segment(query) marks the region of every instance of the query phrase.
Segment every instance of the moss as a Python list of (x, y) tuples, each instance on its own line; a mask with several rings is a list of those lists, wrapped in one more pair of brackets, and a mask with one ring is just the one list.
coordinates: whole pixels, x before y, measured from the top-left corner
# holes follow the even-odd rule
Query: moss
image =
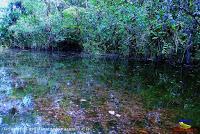
[(93, 129), (96, 133), (103, 132), (103, 127), (100, 122), (95, 122), (93, 125)]
[(66, 128), (69, 127), (70, 123), (71, 125), (72, 119), (70, 116), (65, 115), (63, 118), (63, 122), (64, 121), (62, 125)]
[(12, 93), (12, 97), (17, 98), (22, 98), (28, 94), (33, 94), (35, 98), (42, 96), (49, 91), (49, 88), (45, 86), (33, 85), (29, 85), (25, 88), (23, 89), (25, 90), (22, 90), (14, 89)]

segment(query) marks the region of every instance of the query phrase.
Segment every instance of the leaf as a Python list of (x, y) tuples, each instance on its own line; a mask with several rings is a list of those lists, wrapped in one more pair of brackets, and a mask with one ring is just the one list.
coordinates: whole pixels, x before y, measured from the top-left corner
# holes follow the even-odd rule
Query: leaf
[(115, 115), (115, 111), (109, 111), (108, 110), (109, 114), (114, 115)]
[(159, 38), (160, 37), (154, 37), (151, 39), (155, 40)]

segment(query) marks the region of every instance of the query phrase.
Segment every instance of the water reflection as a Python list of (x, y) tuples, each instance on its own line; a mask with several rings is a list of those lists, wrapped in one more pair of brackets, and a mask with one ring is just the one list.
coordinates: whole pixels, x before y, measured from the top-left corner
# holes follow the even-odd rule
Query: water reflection
[[(143, 131), (152, 133), (155, 132), (169, 132), (170, 128), (175, 126), (179, 118), (188, 118), (193, 120), (193, 125), (198, 126), (200, 121), (199, 114), (199, 93), (200, 81), (199, 70), (182, 70), (171, 68), (168, 66), (162, 65), (158, 67), (150, 64), (141, 64), (126, 60), (119, 60), (115, 58), (103, 57), (96, 57), (90, 58), (85, 55), (79, 55), (53, 54), (42, 52), (33, 52), (25, 51), (7, 50), (0, 54), (1, 61), (0, 65), (0, 123), (2, 128), (9, 127), (16, 128), (8, 131), (15, 133), (31, 133), (27, 128), (39, 127), (46, 128), (58, 127), (63, 128), (74, 128), (76, 132), (81, 132), (82, 129), (89, 128), (86, 132), (91, 133), (97, 132), (108, 133), (139, 133)], [(33, 130), (37, 133), (64, 133), (63, 131), (37, 130)], [(1, 129), (2, 133), (6, 133), (5, 130)], [(23, 126), (23, 129), (16, 129)]]

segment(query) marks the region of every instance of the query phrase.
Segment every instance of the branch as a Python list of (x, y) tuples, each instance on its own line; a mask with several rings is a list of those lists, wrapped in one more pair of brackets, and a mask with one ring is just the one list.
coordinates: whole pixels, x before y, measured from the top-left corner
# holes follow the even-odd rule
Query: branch
[(194, 13), (193, 13), (182, 7), (179, 7), (179, 10), (183, 10), (184, 12), (192, 17), (193, 17), (193, 18), (200, 27), (200, 23), (196, 18), (196, 17), (200, 17), (200, 14), (196, 12)]

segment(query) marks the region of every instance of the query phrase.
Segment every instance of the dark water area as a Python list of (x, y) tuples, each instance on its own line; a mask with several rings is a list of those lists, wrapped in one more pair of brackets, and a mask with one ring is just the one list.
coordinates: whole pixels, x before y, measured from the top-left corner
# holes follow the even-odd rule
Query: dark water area
[(173, 128), (177, 126), (180, 119), (184, 119), (191, 120), (192, 127), (196, 127), (200, 126), (200, 69), (174, 68), (168, 65), (160, 65), (140, 63), (130, 60), (120, 59), (110, 56), (92, 56), (84, 54), (74, 54), (58, 53), (38, 52), (11, 50), (1, 50), (0, 55), (0, 133), (26, 134), (30, 133), (41, 134), (49, 133), (53, 134), (72, 133), (138, 133), (170, 133)]

